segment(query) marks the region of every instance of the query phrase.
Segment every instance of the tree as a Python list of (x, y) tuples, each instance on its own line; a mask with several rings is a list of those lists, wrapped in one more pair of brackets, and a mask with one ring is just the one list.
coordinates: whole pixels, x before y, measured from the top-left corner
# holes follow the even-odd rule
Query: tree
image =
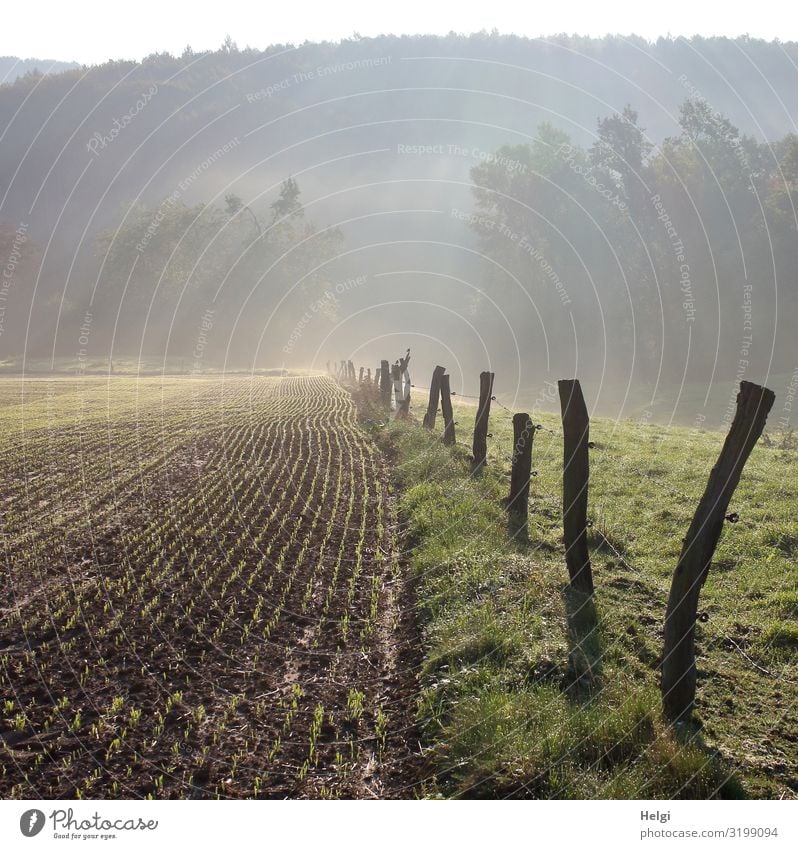
[(262, 229), (258, 218), (249, 206), (243, 203), (239, 196), (232, 194), (225, 195), (225, 203), (227, 213), (232, 219), (242, 211), (246, 211), (255, 225), (258, 238), (262, 236)]
[(599, 119), (597, 132), (598, 138), (590, 150), (590, 160), (594, 169), (607, 175), (617, 190), (625, 196), (630, 206), (638, 213), (643, 207), (642, 201), (644, 193), (644, 170), (647, 158), (654, 146), (646, 138), (644, 129), (638, 125), (638, 113), (628, 104), (621, 114)]
[(299, 200), (301, 192), (295, 179), (289, 177), (282, 183), (278, 197), (271, 205), (272, 217), (275, 222), (292, 215), (303, 215), (302, 206)]

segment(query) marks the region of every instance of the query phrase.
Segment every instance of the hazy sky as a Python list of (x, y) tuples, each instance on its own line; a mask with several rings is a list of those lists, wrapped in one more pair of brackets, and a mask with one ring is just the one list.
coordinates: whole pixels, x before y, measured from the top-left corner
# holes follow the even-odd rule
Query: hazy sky
[(469, 0), (342, 0), (279, 2), (227, 0), (210, 3), (163, 0), (19, 0), (4, 4), (0, 44), (0, 55), (70, 60), (91, 64), (111, 58), (140, 58), (154, 52), (180, 53), (187, 43), (196, 50), (218, 47), (228, 32), (240, 46), (264, 47), (274, 43), (332, 40), (350, 36), (355, 30), (364, 36), (382, 33), (469, 32), (485, 29), (535, 36), (566, 32), (598, 36), (609, 33), (636, 34), (652, 39), (662, 35), (744, 35), (769, 39), (798, 40), (798, 10), (790, 0), (708, 2), (700, 0), (633, 0), (534, 2), (519, 0), (503, 3)]

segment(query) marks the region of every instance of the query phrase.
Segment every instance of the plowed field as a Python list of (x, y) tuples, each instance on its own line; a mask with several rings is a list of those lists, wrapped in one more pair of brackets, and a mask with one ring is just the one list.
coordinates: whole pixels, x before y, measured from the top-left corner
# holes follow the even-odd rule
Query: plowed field
[(415, 699), (412, 606), (403, 570), (392, 542), (393, 513), (380, 453), (358, 427), (350, 396), (327, 377), (290, 378), (7, 380), (0, 383), (0, 481), (3, 557), (0, 603), (0, 797), (390, 797), (415, 795), (419, 749), (413, 722)]

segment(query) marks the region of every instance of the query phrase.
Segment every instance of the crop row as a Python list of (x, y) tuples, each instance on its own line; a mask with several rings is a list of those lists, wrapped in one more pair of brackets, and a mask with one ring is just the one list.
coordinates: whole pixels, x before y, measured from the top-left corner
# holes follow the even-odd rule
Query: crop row
[(87, 471), (62, 489), (60, 504), (84, 500), (70, 521), (43, 523), (20, 545), (16, 528), (7, 529), (6, 576), (11, 592), (0, 632), (3, 698), (4, 749), (0, 752), (0, 786), (6, 796), (330, 795), (353, 792), (357, 774), (385, 756), (391, 710), (385, 687), (381, 608), (397, 576), (395, 558), (387, 549), (383, 474), (379, 457), (358, 429), (349, 397), (326, 378), (210, 382), (166, 403), (113, 416), (118, 441), (109, 455), (108, 420), (29, 436), (50, 441), (57, 450), (32, 467), (46, 474), (76, 452)]

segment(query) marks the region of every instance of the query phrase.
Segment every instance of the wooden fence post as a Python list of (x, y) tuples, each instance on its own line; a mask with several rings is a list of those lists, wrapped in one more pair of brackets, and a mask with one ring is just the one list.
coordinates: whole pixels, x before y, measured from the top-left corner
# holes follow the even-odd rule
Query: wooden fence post
[(386, 360), (382, 360), (380, 368), (380, 389), (382, 402), (385, 407), (390, 408), (391, 398), (391, 382), (389, 370), (389, 362)]
[(408, 367), (411, 356), (410, 349), (407, 349), (405, 357), (399, 359), (399, 368), (401, 383), (401, 400), (397, 406), (398, 414), (401, 418), (405, 418), (409, 415), (409, 411), (411, 396), (411, 380)]
[(360, 367), (359, 370), (358, 383), (361, 384), (363, 383), (364, 369), (364, 367)]
[(563, 500), (563, 520), (567, 567), (572, 587), (588, 594), (593, 594), (593, 581), (587, 541), (587, 513), (589, 470), (589, 419), (579, 380), (559, 380), (558, 385), (561, 404), (564, 439)]
[(370, 366), (367, 370), (366, 377), (366, 381), (367, 385), (371, 385), (372, 384), (371, 371)]
[(403, 418), (407, 417), (409, 415), (409, 411), (411, 396), (411, 380), (408, 372), (404, 372), (403, 374), (402, 397), (400, 411)]
[(487, 438), (491, 401), (493, 391), (494, 373), (488, 372), (480, 372), (480, 387), (479, 404), (474, 427), (473, 446), (473, 467), (476, 472), (486, 464), (487, 452)]
[(528, 501), (531, 471), (532, 448), (535, 430), (528, 412), (514, 413), (513, 420), (514, 443), (511, 464), (510, 492), (508, 502), (508, 510), (510, 518), (510, 533), (512, 538), (519, 538), (525, 542), (528, 538)]
[(442, 440), (445, 445), (452, 445), (456, 444), (455, 427), (452, 408), (450, 385), (450, 377), (447, 373), (440, 376), (440, 392), (442, 412), (444, 421), (444, 431)]
[(440, 393), (440, 384), (441, 378), (445, 371), (445, 367), (437, 365), (433, 371), (430, 388), (428, 404), (427, 410), (423, 419), (423, 426), (428, 429), (434, 429), (436, 420)]
[(391, 374), (393, 386), (394, 407), (396, 411), (397, 415), (401, 414), (402, 400), (402, 380), (400, 366), (398, 361), (391, 366)]
[(694, 703), (696, 686), (695, 645), (695, 626), (700, 591), (706, 579), (717, 543), (720, 537), (727, 509), (747, 459), (762, 433), (775, 396), (771, 390), (744, 380), (740, 385), (735, 416), (718, 459), (710, 474), (704, 494), (699, 503), (684, 541), (679, 560), (673, 576), (665, 620), (661, 686), (664, 714), (670, 722), (689, 721)]

